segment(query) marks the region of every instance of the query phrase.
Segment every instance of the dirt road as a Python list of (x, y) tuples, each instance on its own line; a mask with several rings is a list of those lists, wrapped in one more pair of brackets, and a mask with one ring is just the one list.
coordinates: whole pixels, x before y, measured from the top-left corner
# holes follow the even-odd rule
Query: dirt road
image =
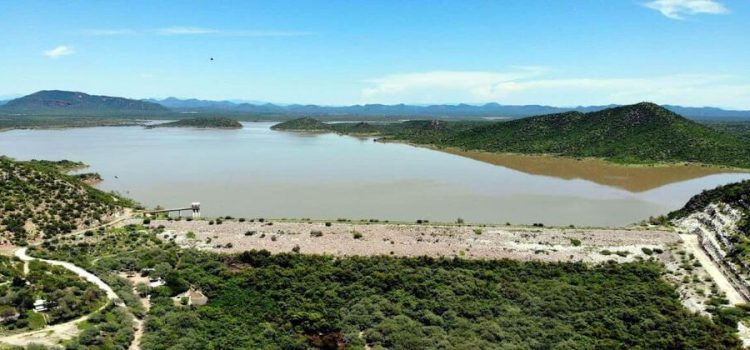
[[(52, 347), (57, 347), (61, 341), (70, 339), (78, 335), (79, 331), (78, 324), (88, 319), (91, 314), (60, 324), (45, 327), (42, 329), (34, 331), (16, 334), (4, 337), (0, 337), (0, 343), (19, 346), (27, 346), (31, 344), (40, 344)], [(62, 267), (72, 272), (103, 290), (110, 302), (114, 302), (118, 306), (125, 306), (111, 287), (98, 277), (92, 273), (80, 267), (68, 262), (35, 258), (28, 255), (26, 246), (15, 250), (14, 255), (24, 262), (24, 273), (28, 275), (28, 263), (33, 260), (39, 260), (48, 264)], [(107, 227), (118, 223), (129, 218), (131, 212), (126, 212), (122, 217), (102, 225), (84, 230), (74, 232), (67, 235), (77, 235), (89, 230), (94, 230), (100, 227)], [(140, 347), (136, 338), (130, 348), (138, 350)], [(142, 322), (136, 322), (135, 327), (137, 333), (142, 327)], [(96, 311), (100, 311), (103, 307)]]
[(744, 303), (744, 300), (727, 278), (718, 267), (715, 262), (713, 262), (702, 248), (698, 240), (698, 236), (693, 234), (681, 234), (680, 237), (683, 240), (686, 251), (693, 254), (709, 275), (715, 282), (720, 290), (724, 292), (731, 305)]
[[(74, 320), (59, 324), (45, 327), (39, 330), (12, 335), (0, 338), (0, 342), (12, 345), (22, 346), (26, 346), (30, 344), (43, 344), (49, 346), (58, 346), (60, 341), (70, 339), (76, 336), (79, 331), (78, 324), (88, 319), (90, 314)], [(63, 267), (67, 269), (89, 282), (104, 290), (108, 299), (119, 306), (124, 306), (117, 295), (110, 286), (95, 275), (78, 266), (68, 262), (35, 258), (27, 255), (27, 247), (20, 248), (15, 251), (15, 256), (25, 262), (27, 267), (29, 261), (35, 260), (39, 260), (48, 264)], [(26, 266), (24, 271), (27, 272)]]

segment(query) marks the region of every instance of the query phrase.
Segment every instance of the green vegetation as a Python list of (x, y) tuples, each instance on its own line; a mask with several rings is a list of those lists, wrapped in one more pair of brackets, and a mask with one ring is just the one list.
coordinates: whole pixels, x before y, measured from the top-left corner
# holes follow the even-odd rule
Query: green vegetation
[[(652, 103), (640, 103), (635, 105), (617, 107), (589, 113), (569, 112), (498, 122), (485, 122), (409, 121), (401, 123), (379, 124), (368, 124), (366, 128), (360, 123), (325, 124), (325, 130), (348, 134), (357, 134), (357, 130), (366, 129), (368, 134), (378, 134), (384, 139), (443, 147), (452, 147), (467, 150), (532, 154), (546, 154), (573, 157), (594, 157), (622, 163), (645, 164), (667, 162), (686, 162), (750, 168), (750, 144), (733, 134), (721, 132), (682, 117), (666, 109)], [(278, 129), (305, 130), (304, 125), (316, 125), (317, 120), (305, 118), (304, 123), (300, 120), (279, 124)], [(300, 128), (286, 127), (285, 124), (293, 126), (302, 123)]]
[(329, 124), (324, 123), (313, 118), (306, 117), (283, 122), (275, 125), (271, 127), (272, 130), (287, 131), (330, 131), (332, 130)]
[(174, 127), (206, 128), (217, 129), (238, 129), (242, 128), (242, 124), (234, 119), (223, 117), (202, 117), (200, 118), (183, 119), (177, 121), (147, 126), (147, 128)]
[(38, 161), (20, 162), (0, 156), (0, 228), (0, 232), (4, 238), (23, 245), (29, 234), (41, 233), (46, 236), (67, 233), (77, 229), (97, 225), (126, 206), (133, 206), (132, 202), (116, 195), (103, 192), (88, 185), (75, 176), (66, 175), (60, 172), (61, 167), (79, 166), (80, 163), (65, 161), (59, 163)]
[[(0, 321), (0, 334), (9, 331), (14, 332), (41, 328), (48, 324), (56, 324), (76, 318), (92, 312), (104, 305), (106, 298), (104, 292), (64, 268), (47, 264), (36, 260), (29, 263), (29, 275), (23, 275), (23, 262), (0, 255)], [(34, 303), (38, 300), (44, 300), (44, 310), (37, 312), (33, 311)]]
[(58, 170), (60, 172), (66, 173), (71, 171), (83, 169), (89, 167), (85, 163), (67, 160), (54, 161), (44, 160), (38, 160), (32, 159), (27, 163), (37, 166), (43, 167), (47, 167)]
[[(152, 275), (164, 278), (166, 285), (152, 289), (152, 308), (146, 319), (146, 331), (142, 344), (142, 349), (322, 348), (363, 349), (366, 344), (375, 349), (471, 349), (484, 348), (549, 349), (553, 348), (738, 349), (741, 343), (733, 334), (735, 315), (731, 312), (717, 324), (682, 307), (673, 288), (662, 279), (663, 269), (656, 263), (647, 261), (623, 264), (607, 263), (595, 266), (578, 263), (555, 263), (418, 258), (370, 257), (336, 257), (294, 254), (272, 255), (265, 251), (254, 251), (233, 255), (222, 255), (178, 248), (174, 243), (161, 241), (155, 237), (160, 231), (147, 231), (141, 226), (129, 226), (78, 239), (63, 237), (34, 250), (33, 254), (72, 261), (90, 270), (131, 271), (153, 268)], [(177, 305), (171, 297), (191, 287), (200, 288), (210, 301), (204, 306)]]
[(142, 123), (133, 119), (126, 119), (119, 117), (79, 117), (75, 116), (65, 117), (43, 116), (3, 116), (0, 110), (0, 131), (12, 129), (31, 129), (54, 128), (69, 128), (88, 127), (111, 126), (126, 126), (139, 125)]
[(716, 121), (710, 122), (702, 122), (707, 126), (724, 133), (731, 134), (742, 140), (746, 142), (750, 142), (750, 121), (724, 121), (720, 122)]
[(111, 303), (104, 309), (94, 314), (81, 324), (81, 332), (77, 337), (66, 343), (65, 350), (98, 350), (121, 349), (127, 349), (133, 338), (133, 317), (124, 308), (116, 307)]
[(578, 157), (601, 157), (609, 160), (626, 163), (691, 162), (742, 167), (750, 167), (750, 146), (730, 135), (718, 132), (650, 103), (641, 103), (636, 105), (620, 107), (584, 114), (575, 112), (528, 118), (485, 125), (452, 135), (444, 140), (443, 145), (498, 152), (540, 153)]

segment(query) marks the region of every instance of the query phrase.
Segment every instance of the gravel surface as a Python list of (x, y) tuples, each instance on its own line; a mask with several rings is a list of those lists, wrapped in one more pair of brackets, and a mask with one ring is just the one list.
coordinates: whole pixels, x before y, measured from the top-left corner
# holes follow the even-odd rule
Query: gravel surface
[[(642, 248), (665, 248), (669, 245), (680, 242), (679, 236), (671, 232), (649, 230), (532, 228), (495, 226), (390, 224), (386, 223), (348, 223), (333, 222), (328, 226), (322, 222), (285, 222), (275, 221), (271, 223), (226, 221), (218, 225), (210, 225), (207, 220), (189, 221), (152, 220), (150, 226), (155, 227), (163, 225), (166, 231), (159, 237), (175, 240), (178, 245), (221, 252), (238, 252), (255, 249), (264, 249), (273, 253), (290, 252), (299, 247), (299, 253), (344, 256), (358, 255), (362, 256), (375, 255), (453, 257), (484, 259), (506, 258), (520, 260), (565, 261), (597, 262), (611, 260), (620, 262), (631, 261), (638, 257), (649, 258), (643, 253)], [(608, 249), (612, 254), (601, 254)], [(141, 223), (135, 219), (129, 223)], [(323, 235), (317, 236), (316, 231)]]

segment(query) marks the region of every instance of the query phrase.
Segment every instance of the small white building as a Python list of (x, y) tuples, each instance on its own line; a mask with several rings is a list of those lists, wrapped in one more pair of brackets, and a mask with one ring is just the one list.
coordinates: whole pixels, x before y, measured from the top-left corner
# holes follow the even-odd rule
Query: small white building
[(208, 298), (203, 294), (201, 290), (191, 287), (189, 290), (174, 297), (173, 298), (174, 303), (178, 305), (182, 303), (184, 297), (187, 301), (187, 305), (192, 305), (199, 306), (204, 305), (208, 302)]
[(160, 278), (151, 278), (149, 281), (149, 287), (154, 288), (159, 287), (165, 285), (165, 282)]
[(38, 312), (42, 312), (47, 311), (47, 306), (46, 308), (47, 301), (43, 299), (36, 299), (34, 302), (33, 307), (33, 311)]

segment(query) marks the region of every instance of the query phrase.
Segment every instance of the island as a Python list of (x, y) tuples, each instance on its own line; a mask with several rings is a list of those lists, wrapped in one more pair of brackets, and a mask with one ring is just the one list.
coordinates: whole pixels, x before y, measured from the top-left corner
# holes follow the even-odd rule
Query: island
[(274, 125), (270, 128), (273, 130), (284, 131), (295, 131), (318, 132), (326, 132), (333, 131), (331, 125), (310, 117), (302, 117), (304, 118), (299, 118), (282, 122)]
[(197, 128), (206, 129), (241, 129), (242, 125), (240, 122), (234, 119), (225, 117), (201, 117), (199, 118), (195, 118), (178, 120), (176, 121), (145, 126), (149, 129), (153, 128), (168, 127)]

